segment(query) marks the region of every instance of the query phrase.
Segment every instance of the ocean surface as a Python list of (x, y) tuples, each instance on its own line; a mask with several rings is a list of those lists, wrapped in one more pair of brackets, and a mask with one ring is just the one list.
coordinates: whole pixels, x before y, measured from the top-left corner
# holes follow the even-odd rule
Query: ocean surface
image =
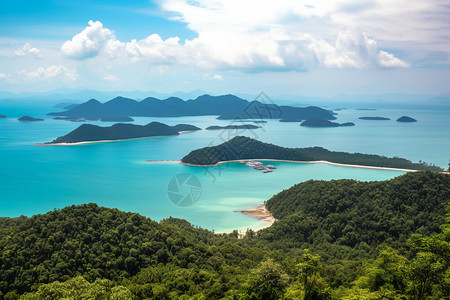
[[(20, 122), (15, 119), (24, 115), (46, 118), (45, 114), (53, 110), (49, 104), (19, 105), (0, 105), (0, 114), (8, 115), (9, 119), (0, 119), (0, 216), (13, 217), (23, 215), (29, 216), (75, 204), (94, 202), (100, 205), (138, 213), (158, 221), (171, 216), (185, 219), (195, 225), (217, 231), (264, 227), (268, 224), (234, 211), (252, 208), (271, 198), (275, 194), (297, 183), (312, 179), (323, 180), (349, 178), (366, 181), (391, 179), (404, 173), (403, 172), (342, 167), (323, 164), (307, 164), (272, 162), (277, 168), (273, 173), (264, 174), (239, 163), (231, 163), (213, 167), (191, 167), (168, 161), (152, 162), (147, 160), (179, 160), (193, 149), (218, 144), (237, 135), (244, 135), (264, 141), (287, 147), (321, 146), (331, 150), (404, 157), (416, 162), (420, 160), (447, 168), (450, 156), (450, 126), (448, 110), (400, 109), (379, 109), (375, 111), (348, 109), (338, 111), (337, 122), (354, 122), (357, 126), (337, 128), (303, 128), (297, 123), (282, 123), (272, 119), (261, 125), (262, 129), (238, 131), (233, 130), (204, 131), (184, 133), (179, 136), (163, 137), (72, 146), (38, 146), (34, 144), (50, 141), (78, 127), (80, 123), (47, 119), (43, 122)], [(217, 120), (215, 116), (158, 118), (136, 118), (134, 123), (141, 124), (157, 121), (171, 125), (183, 123), (205, 128), (212, 125), (241, 124), (237, 122)], [(175, 204), (173, 195), (192, 195), (192, 205), (185, 207)], [(358, 120), (362, 116), (375, 116), (390, 117), (391, 121), (376, 121)], [(417, 119), (418, 123), (399, 123), (394, 120), (403, 115), (407, 115)], [(180, 178), (196, 178), (195, 183), (182, 184)], [(91, 122), (103, 126), (108, 126), (113, 123)]]

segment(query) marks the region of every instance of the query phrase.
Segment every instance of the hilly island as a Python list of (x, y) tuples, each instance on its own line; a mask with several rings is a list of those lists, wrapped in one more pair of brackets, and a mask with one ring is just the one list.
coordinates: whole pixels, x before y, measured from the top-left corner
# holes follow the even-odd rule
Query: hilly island
[(287, 148), (263, 142), (250, 138), (242, 136), (237, 136), (230, 140), (219, 145), (198, 149), (191, 152), (180, 160), (185, 164), (206, 166), (209, 165), (215, 165), (222, 162), (253, 159), (279, 160), (305, 162), (320, 161), (325, 161), (334, 163), (378, 167), (417, 170), (424, 170), (443, 171), (440, 167), (423, 163), (414, 163), (405, 159), (396, 157), (392, 158), (371, 154), (351, 153), (330, 151), (321, 147), (299, 148)]
[(270, 103), (265, 103), (258, 101), (248, 101), (233, 95), (229, 95), (216, 96), (204, 95), (192, 100), (185, 101), (176, 97), (172, 97), (162, 100), (153, 97), (149, 97), (139, 101), (123, 97), (117, 97), (109, 101), (102, 103), (93, 99), (62, 112), (52, 112), (47, 114), (51, 116), (65, 117), (70, 120), (76, 120), (80, 119), (91, 120), (121, 120), (129, 118), (133, 116), (148, 117), (167, 117), (217, 115), (219, 119), (279, 119), (285, 121), (297, 122), (303, 120), (314, 118), (318, 118), (328, 120), (332, 120), (336, 119), (331, 111), (314, 106), (304, 107), (284, 106), (280, 106)]
[(196, 126), (185, 124), (180, 124), (172, 126), (157, 122), (152, 122), (146, 125), (125, 124), (119, 123), (115, 124), (109, 127), (102, 127), (95, 125), (87, 124), (83, 124), (76, 129), (64, 136), (57, 138), (51, 142), (46, 143), (41, 145), (71, 144), (87, 142), (104, 141), (110, 141), (131, 139), (161, 136), (170, 136), (179, 135), (181, 132), (202, 130)]

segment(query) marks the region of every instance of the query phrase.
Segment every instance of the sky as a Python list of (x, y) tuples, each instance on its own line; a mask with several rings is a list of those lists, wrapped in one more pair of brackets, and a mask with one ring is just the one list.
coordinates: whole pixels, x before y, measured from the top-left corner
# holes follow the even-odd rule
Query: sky
[(108, 91), (154, 91), (167, 93), (200, 89), (214, 94), (233, 93), (258, 94), (261, 90), (270, 95), (296, 95), (326, 97), (342, 94), (370, 94), (397, 93), (437, 95), (450, 92), (450, 2), (446, 0), (332, 0), (279, 0), (275, 1), (255, 0), (108, 0), (0, 0), (0, 91), (19, 92), (39, 92), (62, 88)]

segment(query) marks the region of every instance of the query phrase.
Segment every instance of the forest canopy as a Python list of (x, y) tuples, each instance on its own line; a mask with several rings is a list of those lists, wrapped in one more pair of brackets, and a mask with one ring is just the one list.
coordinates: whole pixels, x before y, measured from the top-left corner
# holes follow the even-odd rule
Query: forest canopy
[(68, 207), (32, 217), (0, 218), (0, 299), (202, 299), (446, 299), (449, 295), (450, 216), (448, 212), (450, 193), (450, 176), (443, 174), (428, 172), (413, 172), (388, 181), (376, 182), (360, 182), (352, 180), (310, 181), (298, 184), (276, 195), (267, 201), (267, 206), (279, 220), (272, 226), (256, 233), (250, 230), (244, 238), (239, 238), (237, 233), (219, 234), (194, 226), (182, 219), (168, 218), (159, 223), (138, 214), (102, 207), (92, 203)]

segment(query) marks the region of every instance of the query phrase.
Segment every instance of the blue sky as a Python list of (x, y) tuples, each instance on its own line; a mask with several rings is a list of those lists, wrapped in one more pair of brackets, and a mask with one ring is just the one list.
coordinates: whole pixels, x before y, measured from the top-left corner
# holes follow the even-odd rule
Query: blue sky
[(1, 0), (0, 5), (0, 90), (15, 92), (44, 91), (65, 87), (76, 89), (117, 90), (135, 90), (169, 92), (201, 89), (211, 93), (245, 93), (256, 94), (262, 90), (271, 95), (333, 96), (337, 94), (416, 93), (438, 94), (450, 92), (450, 5), (443, 0), (422, 1), (414, 0), (377, 0), (365, 1), (347, 0), (325, 1), (284, 0), (270, 1), (205, 0), (125, 1)]

